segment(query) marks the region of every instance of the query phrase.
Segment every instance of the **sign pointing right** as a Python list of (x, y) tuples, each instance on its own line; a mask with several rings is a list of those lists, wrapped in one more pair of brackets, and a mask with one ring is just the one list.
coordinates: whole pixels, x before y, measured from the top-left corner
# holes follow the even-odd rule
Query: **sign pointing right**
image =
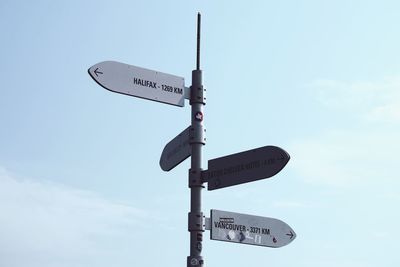
[(289, 154), (281, 148), (274, 146), (265, 146), (259, 148), (238, 153), (214, 159), (208, 161), (208, 170), (202, 172), (202, 176), (204, 181), (208, 182), (208, 190), (213, 190), (254, 181), (272, 177), (281, 171), (286, 165), (290, 158)]
[(214, 240), (230, 242), (276, 248), (287, 245), (293, 241), (296, 237), (294, 230), (284, 222), (280, 220), (272, 218), (257, 216), (218, 210), (211, 210), (210, 227), (210, 238)]

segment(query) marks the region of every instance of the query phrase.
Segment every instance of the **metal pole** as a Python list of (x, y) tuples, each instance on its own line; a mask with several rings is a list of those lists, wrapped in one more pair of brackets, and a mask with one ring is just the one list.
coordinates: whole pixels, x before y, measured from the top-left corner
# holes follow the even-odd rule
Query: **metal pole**
[(197, 46), (196, 69), (192, 71), (192, 84), (190, 88), (191, 92), (190, 96), (191, 114), (191, 119), (190, 142), (192, 151), (191, 158), (191, 168), (189, 171), (189, 185), (191, 192), (191, 202), (190, 211), (188, 215), (188, 229), (190, 233), (190, 256), (187, 257), (187, 267), (203, 267), (204, 261), (201, 255), (204, 226), (204, 217), (201, 208), (201, 191), (204, 186), (203, 185), (201, 177), (202, 167), (202, 148), (205, 143), (205, 129), (203, 125), (203, 121), (204, 115), (203, 111), (205, 103), (205, 90), (202, 84), (202, 72), (200, 69), (200, 30), (201, 16), (198, 12), (197, 23)]

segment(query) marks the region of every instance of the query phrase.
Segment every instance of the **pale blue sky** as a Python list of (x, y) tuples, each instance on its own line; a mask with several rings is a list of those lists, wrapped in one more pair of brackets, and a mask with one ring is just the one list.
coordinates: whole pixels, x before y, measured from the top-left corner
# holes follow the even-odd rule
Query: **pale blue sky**
[(0, 4), (0, 59), (0, 263), (0, 267), (185, 266), (188, 253), (187, 213), (189, 209), (189, 192), (187, 181), (188, 160), (168, 173), (162, 171), (158, 165), (163, 146), (190, 124), (190, 105), (181, 108), (112, 93), (98, 86), (86, 72), (89, 67), (101, 61), (112, 60), (156, 70), (184, 77), (188, 87), (195, 61), (196, 13), (202, 12), (202, 58), (203, 79), (207, 92), (205, 123), (207, 130), (207, 144), (204, 149), (203, 166), (210, 159), (266, 145), (280, 146), (292, 156), (288, 165), (274, 178), (203, 193), (203, 210), (208, 216), (210, 208), (276, 218), (288, 223), (297, 233), (297, 239), (287, 246), (277, 249), (241, 245), (209, 240), (207, 232), (203, 250), (206, 266), (355, 267), (394, 267), (400, 265), (398, 238), (400, 191), (399, 173), (400, 127), (400, 1), (244, 1), (236, 3), (231, 1), (17, 1), (2, 0)]

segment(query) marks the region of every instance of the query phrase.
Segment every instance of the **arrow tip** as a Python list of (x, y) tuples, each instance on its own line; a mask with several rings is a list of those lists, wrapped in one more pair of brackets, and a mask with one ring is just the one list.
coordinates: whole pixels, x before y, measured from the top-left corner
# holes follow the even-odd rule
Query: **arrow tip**
[(100, 68), (96, 68), (94, 71), (95, 74), (98, 78), (98, 74), (102, 74), (104, 73), (98, 70)]
[(289, 233), (285, 234), (290, 237), (290, 240), (292, 240), (296, 238), (296, 233), (295, 235), (294, 231), (290, 230)]
[(95, 71), (94, 70), (96, 69), (95, 66), (93, 66), (88, 69), (88, 73), (95, 81), (97, 76), (96, 74), (95, 76)]

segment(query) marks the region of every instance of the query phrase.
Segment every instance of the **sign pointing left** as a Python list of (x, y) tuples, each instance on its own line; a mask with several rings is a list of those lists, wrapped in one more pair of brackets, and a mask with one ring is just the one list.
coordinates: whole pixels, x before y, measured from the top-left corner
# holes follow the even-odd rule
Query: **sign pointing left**
[(177, 76), (156, 71), (138, 67), (113, 61), (103, 61), (90, 67), (88, 71), (91, 77), (100, 85), (106, 89), (114, 92), (137, 97), (177, 106), (184, 107), (185, 92), (184, 79), (185, 78)]
[(160, 160), (160, 165), (161, 169), (165, 171), (169, 171), (178, 165), (186, 159), (191, 155), (191, 148), (189, 139), (190, 137), (190, 131), (191, 127), (189, 126), (182, 132), (167, 144), (163, 150)]
[(97, 78), (98, 76), (98, 74), (102, 74), (104, 73), (97, 70), (100, 68), (96, 68), (94, 71), (94, 73), (96, 76)]

